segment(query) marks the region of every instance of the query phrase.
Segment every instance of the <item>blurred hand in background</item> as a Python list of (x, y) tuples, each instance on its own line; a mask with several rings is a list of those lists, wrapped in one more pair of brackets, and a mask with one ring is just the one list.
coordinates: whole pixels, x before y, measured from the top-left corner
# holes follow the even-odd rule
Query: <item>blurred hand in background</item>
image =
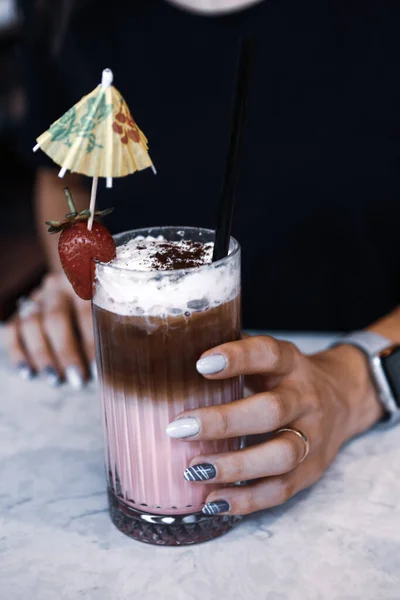
[[(77, 297), (61, 269), (57, 248), (59, 236), (48, 234), (45, 221), (49, 219), (59, 220), (63, 218), (66, 211), (66, 202), (55, 200), (62, 196), (62, 190), (56, 170), (41, 168), (37, 174), (35, 192), (35, 209), (38, 233), (49, 265), (50, 271), (41, 284), (29, 297), (20, 301), (19, 308), (6, 326), (6, 344), (13, 363), (18, 369), (23, 378), (32, 378), (36, 374), (47, 380), (51, 385), (58, 385), (64, 378), (74, 389), (79, 389), (95, 372), (93, 332), (90, 303)], [(70, 174), (65, 177), (65, 184), (71, 189), (78, 211), (88, 206), (88, 195), (79, 177)]]
[(64, 379), (75, 389), (80, 389), (86, 380), (95, 373), (93, 332), (90, 303), (77, 297), (64, 274), (60, 272), (50, 274), (45, 277), (41, 286), (32, 293), (30, 298), (22, 301), (19, 310), (11, 319), (6, 327), (6, 344), (13, 363), (23, 378), (32, 379), (36, 373), (51, 385), (56, 386)]

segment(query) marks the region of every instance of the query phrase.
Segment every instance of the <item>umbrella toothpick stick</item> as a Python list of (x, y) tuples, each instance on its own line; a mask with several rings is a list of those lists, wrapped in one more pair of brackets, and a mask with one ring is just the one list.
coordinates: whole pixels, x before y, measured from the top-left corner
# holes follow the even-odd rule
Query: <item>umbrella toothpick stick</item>
[[(87, 227), (90, 232), (92, 229), (96, 204), (96, 200), (98, 184), (98, 177), (93, 177), (90, 201), (90, 216)], [(113, 72), (109, 69), (105, 69), (102, 73), (101, 89), (105, 89), (111, 86), (113, 82)], [(112, 187), (112, 178), (107, 177), (107, 187)]]
[(90, 232), (92, 229), (95, 211), (98, 182), (98, 177), (94, 177), (93, 179), (91, 192), (90, 205), (90, 216), (89, 218), (87, 227)]

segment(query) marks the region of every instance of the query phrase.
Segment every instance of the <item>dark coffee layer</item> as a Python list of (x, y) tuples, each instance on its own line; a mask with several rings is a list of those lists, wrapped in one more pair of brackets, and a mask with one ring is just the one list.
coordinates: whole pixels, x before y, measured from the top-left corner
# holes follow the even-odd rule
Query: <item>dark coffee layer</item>
[(104, 383), (112, 387), (130, 392), (140, 393), (144, 397), (172, 398), (177, 394), (184, 393), (189, 380), (192, 394), (201, 394), (203, 390), (221, 392), (224, 386), (230, 387), (225, 381), (208, 381), (196, 372), (196, 362), (203, 352), (219, 344), (239, 339), (241, 326), (240, 315), (240, 296), (233, 300), (214, 308), (185, 315), (176, 316), (170, 315), (164, 318), (154, 316), (124, 316), (93, 306), (98, 356), (100, 360), (100, 369)]

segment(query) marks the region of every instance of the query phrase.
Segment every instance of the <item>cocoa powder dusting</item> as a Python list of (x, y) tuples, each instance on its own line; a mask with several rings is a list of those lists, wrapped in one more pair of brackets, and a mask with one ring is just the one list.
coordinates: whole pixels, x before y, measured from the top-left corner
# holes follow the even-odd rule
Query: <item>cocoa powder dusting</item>
[(187, 240), (170, 241), (160, 238), (141, 238), (133, 239), (117, 248), (117, 263), (129, 269), (143, 271), (170, 271), (174, 270), (195, 268), (212, 262), (213, 242), (208, 242), (204, 243), (199, 241)]
[(164, 271), (198, 267), (209, 262), (204, 244), (188, 240), (189, 241), (183, 241), (178, 244), (166, 241), (156, 244), (157, 250), (153, 255), (151, 259), (151, 269)]

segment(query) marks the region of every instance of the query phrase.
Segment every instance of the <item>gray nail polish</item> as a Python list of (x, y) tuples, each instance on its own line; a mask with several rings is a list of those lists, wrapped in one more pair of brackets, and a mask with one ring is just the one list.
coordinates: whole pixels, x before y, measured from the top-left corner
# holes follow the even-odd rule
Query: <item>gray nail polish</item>
[(19, 376), (25, 381), (32, 380), (34, 376), (34, 373), (32, 369), (29, 364), (23, 361), (21, 361), (17, 366)]
[(191, 437), (199, 433), (200, 429), (200, 423), (196, 418), (192, 417), (188, 417), (186, 418), (178, 419), (172, 422), (167, 426), (166, 431), (167, 435), (172, 438), (179, 439)]
[(60, 378), (55, 368), (51, 366), (46, 366), (42, 373), (42, 376), (47, 383), (52, 387), (57, 387), (60, 383)]
[(98, 377), (98, 374), (96, 361), (92, 361), (90, 364), (90, 369), (91, 377), (93, 381), (97, 381)]
[(227, 360), (225, 356), (221, 354), (215, 354), (204, 357), (198, 360), (196, 366), (197, 370), (200, 374), (207, 375), (214, 374), (219, 372), (226, 368), (227, 364)]
[(230, 510), (230, 506), (228, 502), (224, 500), (218, 500), (206, 504), (203, 508), (202, 510), (203, 514), (210, 516), (213, 516), (218, 514), (227, 512)]
[(210, 480), (216, 477), (216, 469), (213, 464), (203, 463), (202, 464), (198, 464), (188, 468), (184, 472), (184, 479), (187, 481), (205, 481)]
[(73, 389), (78, 391), (82, 389), (84, 384), (83, 378), (80, 369), (75, 365), (71, 365), (66, 368), (65, 373), (66, 379), (68, 383)]

